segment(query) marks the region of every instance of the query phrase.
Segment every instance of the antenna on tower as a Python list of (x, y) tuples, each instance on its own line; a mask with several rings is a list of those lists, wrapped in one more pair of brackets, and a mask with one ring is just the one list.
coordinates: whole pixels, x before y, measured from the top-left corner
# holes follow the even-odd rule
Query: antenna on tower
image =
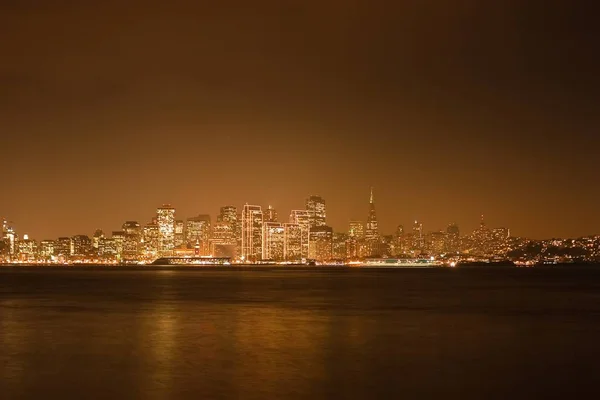
[(374, 199), (373, 188), (371, 185), (370, 190), (370, 204), (373, 204), (374, 203)]

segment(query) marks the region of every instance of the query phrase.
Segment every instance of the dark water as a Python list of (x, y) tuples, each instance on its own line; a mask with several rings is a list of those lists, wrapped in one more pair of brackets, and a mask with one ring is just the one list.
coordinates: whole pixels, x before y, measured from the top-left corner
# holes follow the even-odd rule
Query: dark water
[(0, 268), (0, 399), (99, 399), (232, 399), (380, 399), (451, 398), (470, 399), (593, 398), (600, 394), (597, 380), (600, 375), (600, 269), (525, 270), (314, 270), (310, 271), (118, 270), (25, 270)]

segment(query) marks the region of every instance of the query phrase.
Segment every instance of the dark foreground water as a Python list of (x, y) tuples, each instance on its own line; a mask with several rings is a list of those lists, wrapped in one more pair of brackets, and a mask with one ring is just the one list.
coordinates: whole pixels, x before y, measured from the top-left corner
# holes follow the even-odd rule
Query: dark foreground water
[(0, 268), (0, 399), (335, 399), (451, 399), (600, 398), (600, 269), (517, 270), (277, 270), (229, 271), (207, 270), (61, 270)]

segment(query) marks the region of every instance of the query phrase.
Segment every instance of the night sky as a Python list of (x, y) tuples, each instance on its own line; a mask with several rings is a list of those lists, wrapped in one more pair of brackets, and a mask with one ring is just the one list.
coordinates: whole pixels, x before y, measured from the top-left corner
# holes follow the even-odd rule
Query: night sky
[(0, 0), (0, 121), (2, 176), (0, 196), (0, 214), (13, 221), (17, 231), (41, 239), (119, 229), (125, 219), (148, 223), (158, 205), (172, 202), (181, 219), (201, 213), (217, 214), (220, 205), (271, 204), (286, 218), (291, 208), (303, 208), (306, 196), (320, 193), (327, 201), (328, 222), (338, 231), (346, 230), (348, 219), (367, 219), (369, 187), (373, 186), (382, 233), (391, 233), (399, 223), (409, 227), (415, 218), (423, 222), (425, 231), (445, 228), (448, 223), (457, 222), (464, 234), (477, 226), (482, 213), (490, 226), (510, 226), (514, 235), (542, 238), (600, 233), (599, 135), (600, 121), (598, 44), (600, 37), (593, 11), (577, 1), (472, 0), (320, 1), (233, 1)]

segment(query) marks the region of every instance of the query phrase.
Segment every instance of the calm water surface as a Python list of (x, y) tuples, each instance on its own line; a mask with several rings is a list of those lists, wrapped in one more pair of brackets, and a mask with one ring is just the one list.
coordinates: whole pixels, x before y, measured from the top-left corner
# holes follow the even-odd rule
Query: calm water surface
[(0, 268), (0, 399), (232, 399), (383, 399), (450, 398), (471, 399), (591, 398), (600, 395), (597, 380), (600, 373), (600, 269), (523, 270), (269, 270), (229, 271), (215, 270), (60, 270)]

